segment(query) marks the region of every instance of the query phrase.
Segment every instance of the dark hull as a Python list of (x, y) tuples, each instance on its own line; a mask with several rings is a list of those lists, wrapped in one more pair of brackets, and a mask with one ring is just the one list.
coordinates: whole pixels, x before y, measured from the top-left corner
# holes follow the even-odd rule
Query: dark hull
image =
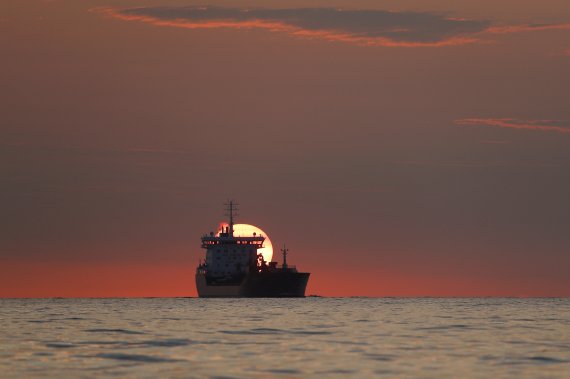
[(199, 273), (196, 274), (196, 285), (199, 297), (304, 297), (310, 273), (286, 272), (266, 272), (246, 275), (239, 283), (217, 283), (207, 278), (205, 274)]

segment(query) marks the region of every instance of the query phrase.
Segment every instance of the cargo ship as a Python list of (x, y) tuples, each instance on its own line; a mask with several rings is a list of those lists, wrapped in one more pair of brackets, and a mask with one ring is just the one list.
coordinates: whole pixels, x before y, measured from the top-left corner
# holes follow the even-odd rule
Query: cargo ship
[(223, 225), (218, 233), (211, 232), (201, 237), (201, 247), (206, 250), (205, 259), (197, 266), (195, 278), (197, 290), (199, 297), (304, 297), (310, 273), (300, 272), (293, 266), (288, 265), (287, 261), (288, 249), (284, 246), (282, 250), (283, 261), (281, 265), (273, 261), (267, 263), (259, 250), (263, 248), (265, 239), (263, 235), (254, 233), (248, 236), (234, 236), (234, 218), (237, 205), (232, 201), (227, 204), (227, 212), (229, 219), (228, 225)]

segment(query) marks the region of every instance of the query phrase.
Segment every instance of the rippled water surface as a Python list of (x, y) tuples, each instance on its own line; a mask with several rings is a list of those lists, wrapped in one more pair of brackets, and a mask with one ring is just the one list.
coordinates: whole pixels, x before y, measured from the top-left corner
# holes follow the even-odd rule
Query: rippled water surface
[(269, 299), (210, 299), (179, 298), (175, 299), (74, 299), (0, 300), (0, 376), (4, 378), (35, 377), (89, 377), (106, 376), (156, 377), (281, 378), (312, 377), (481, 377), (570, 378), (570, 299), (451, 299), (341, 298)]

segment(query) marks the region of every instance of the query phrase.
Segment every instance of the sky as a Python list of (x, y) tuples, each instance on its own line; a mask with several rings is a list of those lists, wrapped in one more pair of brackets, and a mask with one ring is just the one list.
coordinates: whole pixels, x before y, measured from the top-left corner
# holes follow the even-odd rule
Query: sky
[(262, 227), (276, 247), (287, 243), (289, 262), (312, 274), (306, 293), (327, 296), (570, 296), (570, 3), (566, 0), (482, 0), (478, 1), (426, 0), (287, 1), (21, 0), (0, 2), (0, 297), (196, 296), (193, 271), (203, 255), (199, 238), (224, 221), (223, 202), (235, 198), (241, 206), (237, 221)]

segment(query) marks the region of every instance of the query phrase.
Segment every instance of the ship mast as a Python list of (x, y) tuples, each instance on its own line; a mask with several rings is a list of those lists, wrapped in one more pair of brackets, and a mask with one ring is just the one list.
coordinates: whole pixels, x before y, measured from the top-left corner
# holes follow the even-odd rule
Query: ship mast
[(229, 203), (226, 203), (226, 215), (229, 216), (229, 237), (233, 237), (234, 235), (234, 216), (237, 216), (238, 204), (236, 203), (232, 200), (230, 200)]
[(286, 260), (288, 253), (289, 249), (287, 249), (285, 243), (282, 250), (281, 248), (281, 250), (283, 254), (283, 263), (282, 265), (283, 269), (287, 269), (287, 258)]

